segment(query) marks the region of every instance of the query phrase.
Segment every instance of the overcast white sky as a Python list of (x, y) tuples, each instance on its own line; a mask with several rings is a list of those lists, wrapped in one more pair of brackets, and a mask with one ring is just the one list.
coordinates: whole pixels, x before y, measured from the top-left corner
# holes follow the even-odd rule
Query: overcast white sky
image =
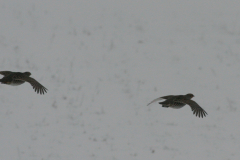
[[(240, 1), (207, 0), (197, 1), (180, 0), (142, 1), (56, 1), (2, 0), (0, 4), (0, 46), (1, 50), (0, 67), (2, 71), (6, 70), (23, 72), (30, 71), (33, 77), (48, 89), (48, 93), (43, 96), (36, 93), (28, 83), (15, 87), (0, 84), (0, 100), (1, 104), (0, 121), (0, 159), (7, 160), (138, 160), (152, 159), (179, 160), (193, 159), (198, 160), (236, 160), (240, 159), (239, 97), (240, 67), (240, 8)], [(191, 92), (195, 95), (194, 100), (207, 111), (208, 116), (204, 118), (198, 118), (193, 115), (189, 106), (176, 110), (162, 107), (157, 103), (147, 106), (149, 102), (158, 97), (171, 94), (186, 94)]]

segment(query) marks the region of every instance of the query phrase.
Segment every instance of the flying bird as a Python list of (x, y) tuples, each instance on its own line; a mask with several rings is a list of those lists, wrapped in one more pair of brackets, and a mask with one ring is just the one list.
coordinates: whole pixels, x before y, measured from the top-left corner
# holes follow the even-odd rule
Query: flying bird
[(193, 94), (189, 93), (190, 94), (182, 95), (170, 95), (157, 98), (152, 101), (147, 105), (149, 105), (153, 103), (162, 100), (166, 100), (158, 103), (161, 104), (163, 108), (164, 107), (168, 108), (168, 107), (172, 108), (177, 109), (184, 107), (186, 104), (190, 106), (193, 112), (196, 116), (200, 118), (201, 116), (202, 118), (205, 117), (207, 114), (207, 112), (198, 105), (195, 101), (191, 100), (194, 96)]
[(30, 77), (31, 73), (29, 72), (18, 72), (4, 71), (0, 71), (0, 74), (4, 76), (0, 81), (3, 85), (4, 84), (15, 86), (20, 85), (26, 82), (30, 83), (35, 91), (36, 92), (42, 94), (46, 93), (47, 92), (47, 88), (46, 88), (33, 78)]

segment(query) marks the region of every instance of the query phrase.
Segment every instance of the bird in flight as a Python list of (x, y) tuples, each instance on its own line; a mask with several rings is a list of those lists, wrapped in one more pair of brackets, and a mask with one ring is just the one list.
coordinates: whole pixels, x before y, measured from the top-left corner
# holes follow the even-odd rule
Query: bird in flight
[(29, 72), (18, 72), (4, 71), (0, 71), (0, 74), (4, 76), (0, 81), (3, 85), (4, 84), (15, 86), (20, 85), (26, 82), (30, 83), (35, 91), (36, 92), (42, 94), (46, 93), (47, 92), (47, 88), (46, 88), (33, 78), (30, 77), (31, 73)]
[(182, 95), (170, 95), (157, 98), (150, 102), (147, 106), (153, 103), (162, 100), (166, 100), (158, 103), (161, 104), (163, 108), (164, 107), (168, 108), (168, 107), (172, 108), (177, 109), (184, 107), (186, 104), (190, 106), (193, 112), (196, 116), (200, 118), (201, 116), (202, 118), (205, 117), (207, 114), (207, 112), (198, 105), (195, 101), (191, 100), (194, 96), (193, 94), (189, 93), (190, 94)]

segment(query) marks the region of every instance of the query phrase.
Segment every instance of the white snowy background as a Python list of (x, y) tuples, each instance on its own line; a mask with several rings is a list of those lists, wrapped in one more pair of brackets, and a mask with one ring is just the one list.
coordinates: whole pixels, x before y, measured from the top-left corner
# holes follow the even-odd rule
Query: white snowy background
[[(33, 77), (48, 89), (48, 93), (44, 95), (36, 94), (28, 83), (15, 87), (0, 84), (0, 160), (194, 160), (240, 160), (240, 154), (240, 47), (240, 1), (210, 0), (192, 1), (186, 0), (132, 1), (118, 1), (70, 0), (66, 1), (48, 0), (37, 1), (25, 0), (1, 0), (0, 5), (0, 70), (20, 71), (21, 72), (30, 71)], [(147, 106), (149, 102), (158, 97), (171, 94), (186, 94), (191, 92), (195, 95), (194, 100), (207, 111), (208, 116), (204, 118), (197, 118), (188, 106), (178, 110), (163, 108), (157, 103)]]

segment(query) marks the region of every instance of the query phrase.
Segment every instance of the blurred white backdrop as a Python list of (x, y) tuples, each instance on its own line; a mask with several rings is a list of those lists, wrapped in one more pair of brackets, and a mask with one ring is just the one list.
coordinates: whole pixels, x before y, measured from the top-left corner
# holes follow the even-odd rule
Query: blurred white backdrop
[[(171, 160), (201, 159), (222, 160), (238, 160), (240, 156), (240, 144), (239, 111), (240, 49), (240, 1), (207, 0), (197, 1), (180, 0), (142, 1), (79, 1), (75, 0), (59, 1), (1, 0), (0, 5), (0, 49), (0, 70), (21, 71), (30, 71), (33, 77), (48, 89), (48, 93), (44, 95), (37, 95), (29, 84), (14, 87), (0, 84), (0, 100), (1, 104), (0, 121), (0, 159), (29, 160), (143, 160), (149, 159), (154, 160), (164, 159)], [(179, 110), (167, 109), (156, 103), (150, 106), (145, 105), (155, 98), (170, 94), (185, 94), (190, 92), (195, 95), (194, 100), (207, 111), (208, 116), (204, 118), (198, 118), (193, 115), (191, 109), (187, 106)]]

